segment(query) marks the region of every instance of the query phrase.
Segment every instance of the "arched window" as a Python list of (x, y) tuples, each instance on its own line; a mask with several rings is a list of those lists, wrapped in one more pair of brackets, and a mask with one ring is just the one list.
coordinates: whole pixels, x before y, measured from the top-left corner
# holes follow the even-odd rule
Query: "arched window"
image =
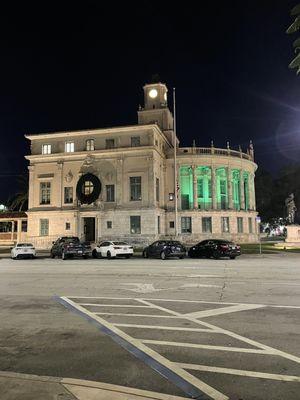
[(227, 176), (226, 169), (224, 168), (218, 168), (216, 171), (216, 187), (217, 205), (217, 209), (221, 209), (223, 210), (228, 208), (228, 201), (227, 180)]
[(193, 176), (192, 169), (189, 167), (184, 167), (184, 166), (180, 168), (180, 182), (181, 204), (181, 208), (184, 210), (193, 208)]
[(241, 206), (240, 199), (240, 171), (236, 169), (235, 169), (233, 170), (232, 171), (232, 187), (233, 205), (234, 209), (239, 210), (240, 210)]
[(93, 151), (95, 150), (94, 143), (94, 139), (89, 139), (87, 140), (86, 141), (86, 151)]

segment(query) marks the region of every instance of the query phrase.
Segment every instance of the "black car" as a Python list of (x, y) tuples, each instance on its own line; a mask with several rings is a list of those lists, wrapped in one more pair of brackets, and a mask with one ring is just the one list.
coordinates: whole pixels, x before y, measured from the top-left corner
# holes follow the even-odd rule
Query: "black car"
[(194, 258), (199, 257), (203, 257), (219, 259), (221, 257), (229, 257), (230, 259), (234, 259), (238, 256), (241, 255), (241, 251), (240, 246), (232, 242), (224, 240), (216, 240), (212, 239), (210, 240), (206, 240), (202, 241), (195, 245), (190, 248), (188, 252), (189, 257)]
[(69, 236), (67, 237), (61, 237), (56, 240), (53, 244), (50, 254), (51, 254), (51, 258), (60, 257), (64, 260), (70, 257), (77, 257), (88, 258), (91, 253), (91, 247), (89, 244), (81, 243), (78, 237)]
[(160, 240), (153, 243), (147, 247), (143, 250), (143, 257), (146, 258), (151, 257), (155, 257), (163, 259), (163, 260), (170, 257), (178, 257), (181, 259), (185, 258), (186, 253), (186, 249), (179, 241), (167, 240)]

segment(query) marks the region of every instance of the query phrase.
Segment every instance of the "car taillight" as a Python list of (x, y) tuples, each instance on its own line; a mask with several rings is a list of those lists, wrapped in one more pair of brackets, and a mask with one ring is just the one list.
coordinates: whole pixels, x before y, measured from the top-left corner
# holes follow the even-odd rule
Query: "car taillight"
[(115, 246), (112, 248), (117, 249), (121, 249), (121, 247)]

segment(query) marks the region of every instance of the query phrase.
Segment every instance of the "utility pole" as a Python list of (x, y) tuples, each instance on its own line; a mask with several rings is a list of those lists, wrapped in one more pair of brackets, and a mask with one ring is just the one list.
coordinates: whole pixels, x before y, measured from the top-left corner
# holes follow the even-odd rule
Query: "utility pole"
[(174, 205), (175, 219), (174, 223), (175, 231), (175, 237), (177, 237), (178, 233), (178, 200), (177, 195), (178, 197), (177, 184), (177, 144), (176, 123), (176, 99), (175, 88), (173, 88), (173, 136), (174, 156)]

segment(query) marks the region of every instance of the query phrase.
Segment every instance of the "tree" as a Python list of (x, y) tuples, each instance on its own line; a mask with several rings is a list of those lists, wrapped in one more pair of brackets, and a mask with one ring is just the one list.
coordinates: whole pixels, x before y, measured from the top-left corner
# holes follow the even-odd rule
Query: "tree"
[(11, 196), (7, 202), (8, 209), (11, 211), (26, 211), (28, 207), (28, 177), (26, 174), (25, 176), (21, 176), (21, 177), (18, 181), (19, 190), (12, 196)]
[[(293, 22), (289, 27), (286, 32), (288, 33), (286, 34), (291, 34), (295, 33), (300, 30), (300, 4), (297, 4), (291, 11), (291, 15), (295, 18)], [(297, 38), (293, 43), (294, 50), (296, 54), (296, 56), (291, 62), (288, 67), (292, 69), (296, 68), (297, 70), (296, 71), (297, 75), (300, 74), (300, 52), (299, 54), (300, 48), (300, 38)]]

